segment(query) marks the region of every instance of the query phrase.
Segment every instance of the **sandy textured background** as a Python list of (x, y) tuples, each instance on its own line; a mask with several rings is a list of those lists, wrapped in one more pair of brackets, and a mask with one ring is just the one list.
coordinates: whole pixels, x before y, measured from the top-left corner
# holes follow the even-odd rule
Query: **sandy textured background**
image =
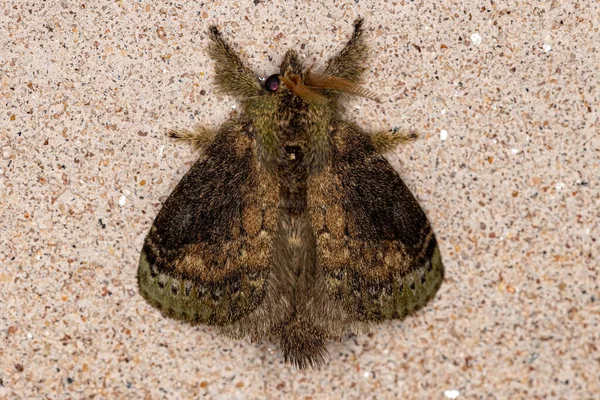
[[(0, 398), (162, 398), (271, 399), (371, 398), (592, 399), (600, 394), (600, 294), (599, 283), (600, 155), (599, 122), (600, 92), (600, 4), (596, 1), (451, 1), (311, 2), (223, 1), (215, 2), (51, 1), (1, 2), (0, 17)], [(193, 327), (164, 318), (137, 294), (136, 268), (143, 239), (162, 202), (197, 157), (190, 148), (165, 138), (167, 127), (189, 128), (199, 121), (215, 127), (238, 110), (231, 98), (215, 95), (211, 84), (212, 64), (205, 53), (207, 26), (216, 22), (250, 66), (263, 76), (273, 74), (288, 47), (296, 48), (317, 69), (346, 43), (356, 16), (365, 16), (371, 53), (366, 81), (385, 101), (381, 104), (356, 99), (347, 116), (372, 130), (390, 127), (420, 132), (421, 138), (388, 157), (423, 205), (437, 233), (448, 276), (436, 299), (413, 319), (379, 325), (372, 334), (329, 346), (331, 363), (319, 372), (298, 372), (284, 365), (276, 347), (220, 338), (210, 327)]]

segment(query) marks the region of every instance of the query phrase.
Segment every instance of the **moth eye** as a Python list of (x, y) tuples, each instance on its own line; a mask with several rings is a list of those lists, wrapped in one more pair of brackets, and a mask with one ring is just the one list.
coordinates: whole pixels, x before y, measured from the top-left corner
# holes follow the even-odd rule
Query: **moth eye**
[(274, 92), (278, 90), (280, 83), (278, 74), (276, 74), (269, 76), (265, 81), (264, 86), (266, 90), (270, 92)]

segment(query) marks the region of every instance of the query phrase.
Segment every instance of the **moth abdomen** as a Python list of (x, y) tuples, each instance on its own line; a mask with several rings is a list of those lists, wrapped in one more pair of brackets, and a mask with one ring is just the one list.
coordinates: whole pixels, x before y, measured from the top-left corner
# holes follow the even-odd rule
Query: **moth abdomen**
[(293, 318), (279, 329), (280, 345), (285, 360), (300, 369), (304, 369), (310, 367), (315, 367), (323, 364), (327, 355), (327, 351), (325, 347), (325, 340), (326, 336), (322, 331), (309, 321), (302, 320), (300, 315)]

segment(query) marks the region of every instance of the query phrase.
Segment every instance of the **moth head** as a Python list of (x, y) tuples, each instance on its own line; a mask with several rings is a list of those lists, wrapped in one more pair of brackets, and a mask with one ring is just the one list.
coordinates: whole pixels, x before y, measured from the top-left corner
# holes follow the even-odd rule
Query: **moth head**
[(308, 102), (319, 102), (337, 104), (339, 99), (345, 94), (356, 95), (379, 101), (376, 95), (360, 85), (359, 79), (364, 67), (360, 65), (364, 58), (366, 47), (363, 42), (362, 35), (362, 26), (363, 20), (359, 18), (355, 21), (353, 34), (346, 46), (340, 53), (329, 60), (323, 73), (316, 73), (305, 67), (301, 61), (297, 52), (291, 49), (287, 51), (280, 66), (278, 73), (260, 80), (253, 73), (232, 50), (230, 46), (225, 42), (216, 26), (210, 27), (209, 34), (212, 42), (209, 48), (209, 53), (216, 62), (215, 67), (217, 86), (224, 92), (232, 95), (242, 100), (256, 99), (261, 96), (297, 96)]
[(316, 91), (306, 86), (304, 82), (307, 71), (300, 60), (296, 51), (290, 48), (286, 53), (280, 65), (279, 72), (270, 76), (263, 81), (264, 91), (268, 94), (279, 96), (298, 96), (308, 102), (325, 102), (327, 99)]
[(373, 93), (367, 89), (357, 84), (336, 76), (314, 73), (309, 71), (303, 74), (292, 73), (289, 70), (283, 74), (273, 74), (264, 80), (264, 88), (266, 92), (273, 94), (280, 92), (282, 88), (287, 89), (291, 94), (296, 95), (309, 102), (328, 102), (328, 97), (326, 92), (333, 90), (368, 98), (377, 102), (380, 102), (379, 98)]
[(368, 98), (380, 102), (376, 95), (365, 88), (356, 83), (343, 78), (322, 73), (316, 73), (303, 66), (295, 50), (291, 49), (286, 52), (280, 67), (280, 73), (271, 75), (264, 80), (264, 88), (266, 92), (274, 94), (278, 93), (283, 88), (295, 95), (299, 96), (308, 102), (327, 102), (327, 91), (339, 91), (344, 93), (356, 95)]

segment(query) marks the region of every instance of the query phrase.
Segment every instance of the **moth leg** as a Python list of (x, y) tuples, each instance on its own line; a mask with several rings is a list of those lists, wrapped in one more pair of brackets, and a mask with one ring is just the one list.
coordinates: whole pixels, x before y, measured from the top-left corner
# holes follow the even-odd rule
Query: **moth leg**
[(196, 150), (203, 151), (211, 144), (215, 137), (215, 132), (209, 129), (199, 125), (197, 125), (194, 130), (178, 129), (173, 129), (168, 131), (168, 136), (181, 141), (185, 141), (191, 143)]
[(413, 132), (406, 133), (402, 132), (398, 132), (395, 130), (391, 130), (387, 131), (382, 131), (376, 132), (371, 135), (371, 140), (376, 150), (380, 153), (384, 153), (392, 151), (399, 145), (415, 139), (418, 137), (417, 133)]
[(262, 88), (256, 76), (240, 59), (231, 49), (229, 45), (224, 40), (216, 25), (209, 28), (209, 35), (212, 42), (208, 49), (209, 56), (215, 61), (215, 82), (219, 89), (225, 93), (233, 96), (240, 100), (243, 100), (261, 93)]
[(327, 66), (325, 70), (325, 74), (331, 75), (343, 78), (356, 83), (366, 68), (361, 65), (367, 51), (367, 47), (364, 42), (363, 35), (363, 24), (364, 20), (359, 18), (354, 21), (354, 31), (352, 36), (343, 49), (334, 57), (327, 62)]

